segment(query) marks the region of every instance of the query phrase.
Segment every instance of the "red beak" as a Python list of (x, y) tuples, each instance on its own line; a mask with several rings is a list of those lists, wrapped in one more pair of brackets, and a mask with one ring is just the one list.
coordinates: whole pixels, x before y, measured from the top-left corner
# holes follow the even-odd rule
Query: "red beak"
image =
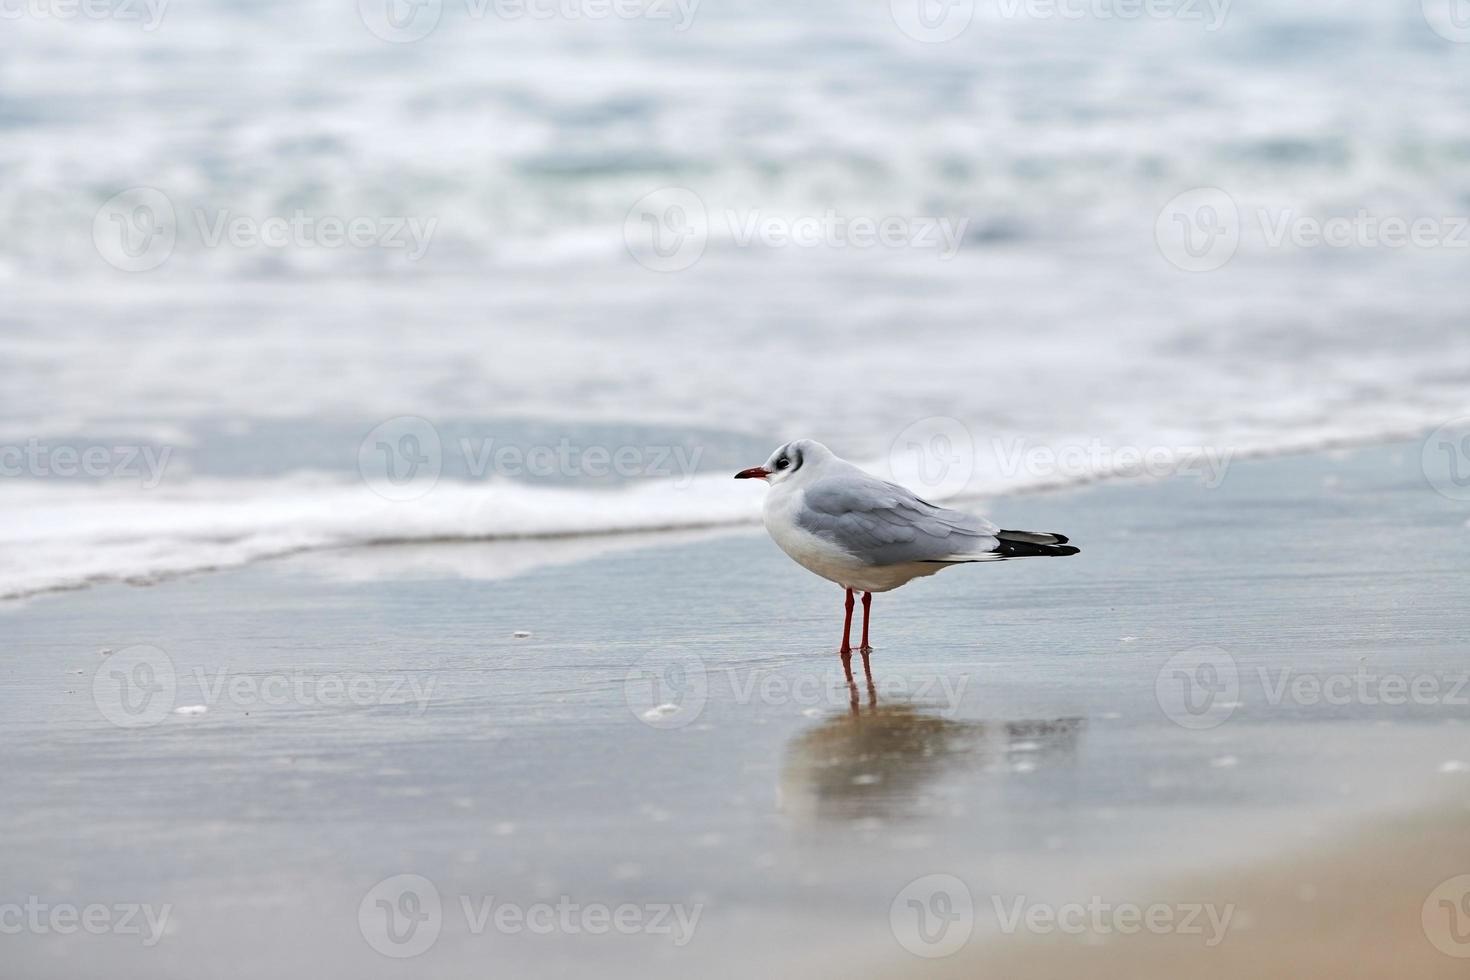
[(762, 467), (758, 466), (743, 470), (735, 474), (735, 479), (749, 479), (753, 478), (766, 479), (771, 472)]

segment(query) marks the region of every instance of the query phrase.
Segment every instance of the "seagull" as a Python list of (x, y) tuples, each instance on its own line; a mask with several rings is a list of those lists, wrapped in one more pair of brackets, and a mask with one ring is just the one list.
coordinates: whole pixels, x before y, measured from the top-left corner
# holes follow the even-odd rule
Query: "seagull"
[(931, 504), (905, 488), (870, 475), (813, 440), (800, 439), (779, 447), (764, 464), (735, 473), (735, 479), (761, 479), (771, 484), (762, 508), (765, 527), (778, 546), (797, 563), (845, 589), (845, 618), (840, 656), (850, 679), (851, 631), (855, 592), (862, 592), (863, 622), (860, 648), (866, 666), (869, 652), (869, 620), (872, 592), (885, 592), (956, 564), (1039, 556), (1067, 556), (1079, 553), (1064, 534), (1005, 530), (984, 518)]

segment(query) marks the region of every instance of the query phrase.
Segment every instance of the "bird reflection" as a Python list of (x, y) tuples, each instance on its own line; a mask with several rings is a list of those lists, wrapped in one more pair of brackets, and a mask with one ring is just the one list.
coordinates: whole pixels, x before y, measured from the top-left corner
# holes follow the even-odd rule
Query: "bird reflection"
[(887, 819), (920, 816), (934, 803), (926, 794), (943, 774), (965, 770), (1026, 771), (1073, 761), (1086, 722), (1083, 717), (985, 722), (947, 719), (936, 709), (908, 703), (879, 704), (870, 678), (862, 704), (856, 684), (849, 683), (852, 703), (848, 712), (831, 717), (791, 741), (781, 776), (782, 809), (796, 817), (823, 820)]

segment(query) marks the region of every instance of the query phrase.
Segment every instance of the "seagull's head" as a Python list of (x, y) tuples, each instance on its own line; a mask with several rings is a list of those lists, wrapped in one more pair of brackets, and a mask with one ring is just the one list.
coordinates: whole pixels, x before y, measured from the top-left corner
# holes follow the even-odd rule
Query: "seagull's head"
[(764, 464), (743, 470), (734, 475), (736, 479), (764, 479), (774, 485), (785, 481), (803, 479), (834, 455), (823, 445), (813, 440), (801, 439), (786, 444), (774, 451)]

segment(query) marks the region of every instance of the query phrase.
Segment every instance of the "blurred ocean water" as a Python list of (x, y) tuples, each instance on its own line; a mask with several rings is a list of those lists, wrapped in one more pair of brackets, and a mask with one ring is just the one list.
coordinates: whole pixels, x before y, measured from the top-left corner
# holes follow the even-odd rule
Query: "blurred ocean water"
[[(1129, 3), (998, 0), (937, 6), (691, 2), (616, 8), (571, 0), (521, 7), (475, 1), (113, 3), (95, 21), (31, 0), (7, 8), (0, 38), (0, 427), (0, 449), (133, 443), (173, 451), (161, 481), (65, 479), (52, 467), (7, 464), (0, 501), (24, 518), (6, 533), (0, 594), (240, 561), (289, 549), (385, 539), (609, 531), (744, 519), (755, 503), (719, 474), (786, 437), (814, 435), (855, 459), (883, 459), (917, 420), (953, 418), (973, 442), (973, 493), (1047, 482), (996, 459), (996, 446), (1218, 447), (1231, 453), (1299, 449), (1421, 431), (1470, 411), (1465, 262), (1470, 258), (1470, 51), (1435, 4), (1163, 2), (1131, 17)], [(532, 480), (465, 467), (462, 438), (516, 440), (531, 425), (538, 443), (698, 447), (698, 480), (634, 468), (613, 480)], [(383, 421), (411, 414), (440, 426), (444, 471), (436, 488), (407, 503), (364, 487), (358, 442)], [(1336, 218), (1344, 245), (1312, 238)]]

